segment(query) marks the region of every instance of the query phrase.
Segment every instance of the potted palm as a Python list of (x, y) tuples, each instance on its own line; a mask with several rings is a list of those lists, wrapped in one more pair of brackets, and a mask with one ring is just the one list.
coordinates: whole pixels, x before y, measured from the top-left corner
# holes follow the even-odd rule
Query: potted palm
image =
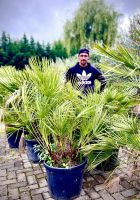
[(21, 138), (21, 136), (24, 131), (22, 127), (22, 125), (21, 121), (18, 120), (16, 113), (12, 112), (13, 111), (9, 108), (5, 108), (4, 110), (3, 108), (4, 120), (6, 127), (6, 132), (7, 138), (9, 145), (10, 148), (17, 148), (19, 147), (19, 143)]
[(19, 129), (12, 130), (12, 132), (10, 131), (8, 131), (7, 136), (7, 138), (9, 145), (10, 148), (19, 148), (19, 144), (21, 137), (21, 136), (23, 132), (23, 130), (19, 128)]
[[(39, 65), (34, 60), (29, 67), (27, 67), (26, 72), (31, 81), (28, 81), (22, 85), (20, 95), (17, 101), (12, 102), (12, 108), (17, 115), (19, 120), (24, 124), (28, 131), (32, 134), (39, 144), (41, 149), (40, 158), (44, 160), (44, 164), (48, 175), (48, 181), (50, 192), (53, 198), (58, 199), (71, 199), (79, 195), (80, 193), (82, 181), (82, 175), (87, 161), (88, 163), (88, 168), (91, 169), (95, 168), (98, 164), (106, 160), (112, 155), (112, 151), (119, 148), (119, 143), (115, 142), (116, 135), (117, 131), (114, 131), (110, 122), (117, 113), (119, 117), (122, 113), (126, 114), (126, 110), (125, 108), (129, 106), (129, 100), (132, 100), (114, 90), (114, 87), (109, 87), (103, 94), (90, 94), (86, 96), (82, 96), (79, 92), (74, 90), (71, 86), (62, 84), (61, 76), (57, 70), (57, 65), (54, 69), (52, 66), (48, 66), (43, 62)], [(68, 179), (71, 181), (68, 185), (66, 183)]]
[[(21, 92), (21, 101), (11, 103), (14, 110), (18, 115), (18, 117), (22, 122), (26, 123), (26, 127), (29, 131), (36, 139), (41, 147), (42, 151), (47, 158), (44, 164), (46, 168), (50, 187), (50, 191), (53, 197), (61, 199), (64, 198), (70, 198), (78, 196), (80, 193), (82, 181), (83, 172), (86, 164), (86, 161), (80, 151), (80, 142), (78, 146), (78, 137), (74, 133), (77, 129), (79, 121), (76, 114), (76, 110), (73, 105), (71, 101), (68, 100), (70, 97), (66, 95), (66, 89), (60, 87), (53, 93), (52, 89), (50, 94), (49, 92), (49, 96), (42, 94), (42, 90), (34, 85), (34, 87), (30, 87), (27, 85), (23, 85)], [(68, 179), (68, 176), (71, 181), (70, 185), (73, 186), (70, 191), (69, 187), (64, 184), (66, 179)], [(56, 174), (53, 182), (51, 182), (52, 179), (51, 174)], [(60, 176), (60, 170), (64, 177), (59, 180)], [(56, 188), (56, 182), (60, 182), (59, 183)], [(54, 123), (51, 121), (53, 119)], [(44, 92), (47, 93), (47, 91)], [(51, 172), (54, 171), (54, 173)]]
[[(27, 68), (27, 72), (32, 80), (32, 84), (28, 82), (22, 86), (20, 96), (17, 101), (12, 102), (12, 108), (17, 115), (19, 120), (26, 125), (27, 130), (34, 136), (40, 145), (42, 150), (46, 156), (49, 154), (49, 160), (48, 157), (45, 161), (45, 165), (47, 168), (47, 172), (49, 168), (48, 164), (50, 163), (50, 167), (61, 168), (62, 174), (68, 174), (71, 179), (71, 184), (76, 186), (69, 192), (69, 188), (63, 188), (65, 180), (61, 181), (63, 184), (58, 195), (57, 192), (51, 194), (56, 197), (57, 194), (60, 198), (71, 198), (79, 195), (81, 187), (82, 177), (86, 162), (81, 151), (80, 152), (81, 144), (81, 139), (79, 143), (78, 141), (80, 136), (78, 132), (78, 128), (80, 121), (80, 117), (77, 116), (78, 112), (78, 107), (74, 106), (79, 104), (81, 100), (75, 94), (71, 89), (67, 92), (68, 88), (62, 87), (60, 78), (58, 72), (54, 69), (49, 68), (45, 71), (42, 67), (40, 71), (36, 66), (33, 65), (34, 69)], [(73, 175), (70, 175), (70, 171), (73, 171)], [(55, 190), (59, 189), (58, 185)], [(53, 119), (55, 122), (51, 123)], [(74, 101), (70, 101), (71, 98)], [(51, 192), (51, 185), (50, 190)]]
[[(22, 121), (19, 117), (18, 119), (18, 112), (14, 112), (16, 111), (16, 108), (12, 106), (14, 105), (12, 104), (19, 100), (19, 105), (20, 103), (20, 97), (21, 91), (20, 86), (18, 90), (16, 90), (8, 96), (8, 92), (7, 95), (5, 97), (4, 105), (5, 105), (3, 109), (4, 120), (6, 127), (6, 133), (8, 141), (10, 148), (18, 148), (23, 150), (25, 147), (26, 145), (27, 149), (27, 154), (29, 158), (29, 160), (34, 162), (35, 163), (39, 162), (39, 159), (37, 155), (37, 152), (34, 151), (34, 145), (36, 145), (38, 144), (31, 133), (30, 134), (27, 127), (25, 127), (26, 122), (23, 115)], [(7, 87), (9, 87), (8, 85)], [(26, 137), (26, 141), (25, 139)]]
[(37, 140), (31, 135), (33, 134), (27, 134), (27, 136), (25, 136), (25, 144), (27, 148), (27, 155), (30, 161), (32, 161), (34, 163), (38, 163), (39, 161), (38, 151), (36, 150), (35, 149), (35, 148), (38, 144)]
[[(135, 102), (133, 101), (131, 105), (131, 107), (129, 103), (129, 107), (124, 107), (125, 100), (121, 108), (124, 108), (125, 115), (127, 113), (135, 115), (139, 118), (139, 95), (138, 97), (140, 83), (139, 74), (140, 70), (139, 65), (140, 64), (139, 53), (138, 43), (137, 42), (133, 42), (130, 38), (124, 38), (127, 39), (123, 41), (119, 40), (120, 44), (114, 46), (116, 47), (112, 48), (108, 46), (102, 46), (98, 44), (94, 44), (94, 49), (96, 52), (96, 54), (100, 55), (101, 59), (101, 61), (99, 65), (105, 72), (106, 76), (108, 77), (109, 81), (114, 88), (118, 88), (119, 91), (126, 95), (126, 98), (123, 99), (126, 100), (130, 97), (131, 97), (135, 98)], [(98, 166), (102, 168), (102, 165)], [(107, 163), (102, 163), (105, 164)]]
[(0, 89), (1, 93), (0, 98), (0, 104), (3, 109), (2, 110), (5, 120), (4, 120), (6, 123), (6, 132), (9, 145), (12, 148), (18, 148), (20, 139), (23, 132), (22, 123), (17, 120), (17, 115), (10, 110), (11, 104), (11, 102), (16, 100), (17, 96), (19, 96), (19, 92), (18, 90), (23, 80), (25, 80), (24, 72), (20, 71), (18, 71), (13, 67), (10, 66), (0, 67)]
[[(44, 120), (44, 125), (46, 128), (45, 134), (47, 131), (48, 133), (44, 138), (47, 143), (41, 147), (45, 147), (48, 158), (44, 160), (44, 166), (45, 166), (48, 178), (48, 183), (50, 191), (51, 196), (56, 199), (70, 199), (79, 196), (81, 189), (83, 173), (84, 169), (86, 165), (86, 159), (84, 159), (83, 154), (80, 150), (80, 144), (79, 142), (80, 136), (76, 135), (76, 131), (79, 125), (78, 124), (79, 120), (76, 116), (76, 112), (71, 103), (72, 102), (66, 102), (55, 108), (52, 113), (51, 112), (45, 121)], [(51, 131), (51, 139), (48, 137)]]
[[(84, 157), (85, 153), (88, 159), (88, 164), (90, 169), (95, 167), (96, 165), (105, 160), (111, 155), (111, 150), (116, 148), (115, 144), (106, 146), (106, 154), (96, 159), (97, 155), (93, 157), (94, 148), (90, 153), (86, 154), (86, 150), (88, 146), (93, 147), (98, 143), (100, 137), (108, 131), (109, 133), (109, 126), (106, 125), (110, 122), (110, 117), (106, 109), (107, 106), (103, 95), (96, 94), (85, 97), (79, 98), (79, 93), (74, 91), (70, 86), (64, 87), (60, 87), (54, 95), (53, 93), (53, 98), (49, 98), (49, 105), (47, 102), (46, 96), (41, 94), (40, 90), (36, 88), (34, 89), (24, 85), (21, 94), (22, 100), (18, 106), (17, 102), (13, 106), (20, 119), (25, 122), (25, 118), (27, 121), (27, 127), (37, 140), (40, 146), (41, 150), (40, 158), (44, 160), (44, 164), (47, 172), (48, 179), (48, 183), (52, 197), (56, 199), (70, 199), (79, 195), (81, 188), (83, 172), (87, 161)], [(103, 150), (97, 146), (98, 154)], [(69, 179), (68, 186), (65, 182)], [(24, 115), (21, 113), (27, 113)]]

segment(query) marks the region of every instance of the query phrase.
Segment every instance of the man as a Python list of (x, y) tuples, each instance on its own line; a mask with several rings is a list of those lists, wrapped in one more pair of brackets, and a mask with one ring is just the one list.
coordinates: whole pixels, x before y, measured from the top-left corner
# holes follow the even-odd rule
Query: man
[(69, 81), (71, 81), (72, 85), (77, 89), (82, 91), (82, 93), (86, 95), (90, 92), (93, 93), (94, 91), (94, 82), (96, 78), (100, 83), (100, 91), (98, 92), (102, 92), (104, 89), (106, 84), (106, 80), (100, 71), (95, 68), (96, 67), (90, 66), (92, 65), (88, 62), (89, 60), (89, 50), (85, 48), (79, 50), (78, 58), (79, 62), (74, 66), (69, 69), (66, 73), (66, 82)]

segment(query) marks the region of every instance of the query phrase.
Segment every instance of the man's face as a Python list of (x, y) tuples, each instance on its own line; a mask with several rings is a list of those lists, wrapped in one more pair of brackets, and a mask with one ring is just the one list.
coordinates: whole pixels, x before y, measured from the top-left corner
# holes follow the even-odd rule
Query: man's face
[(79, 63), (81, 66), (86, 66), (88, 62), (89, 58), (89, 55), (86, 53), (82, 53), (78, 55)]

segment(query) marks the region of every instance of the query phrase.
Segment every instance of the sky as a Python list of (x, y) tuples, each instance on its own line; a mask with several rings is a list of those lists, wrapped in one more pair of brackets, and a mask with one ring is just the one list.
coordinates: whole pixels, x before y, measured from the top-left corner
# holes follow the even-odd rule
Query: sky
[[(66, 20), (71, 19), (74, 15), (74, 13), (80, 4), (81, 0), (0, 0), (0, 32), (5, 31), (14, 39), (20, 39), (25, 32), (28, 38), (32, 35), (36, 41), (44, 42), (45, 43), (50, 42), (50, 43), (56, 40), (63, 38), (63, 28)], [(115, 9), (124, 14), (120, 22), (122, 27), (123, 28), (127, 29), (128, 25), (128, 18), (133, 15), (136, 11), (140, 10), (140, 0), (105, 0), (107, 3), (112, 4)]]

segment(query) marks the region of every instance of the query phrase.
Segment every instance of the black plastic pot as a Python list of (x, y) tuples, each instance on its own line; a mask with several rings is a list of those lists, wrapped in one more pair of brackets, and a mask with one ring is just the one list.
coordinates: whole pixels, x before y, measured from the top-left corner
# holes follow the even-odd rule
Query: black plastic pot
[(114, 170), (118, 165), (118, 154), (119, 150), (117, 149), (115, 150), (113, 150), (112, 155), (106, 160), (101, 163), (97, 166), (96, 167), (97, 170), (108, 171)]
[(25, 139), (25, 141), (27, 148), (27, 153), (29, 160), (35, 163), (38, 163), (39, 161), (38, 155), (37, 154), (39, 153), (35, 152), (34, 146), (39, 143), (35, 140), (31, 140)]
[(83, 163), (74, 167), (68, 168), (57, 168), (48, 166), (45, 162), (44, 165), (46, 169), (48, 180), (49, 191), (51, 196), (55, 199), (58, 200), (69, 200), (78, 197), (80, 194), (82, 186), (83, 172), (85, 168), (87, 162), (85, 158), (83, 162)]
[(19, 147), (19, 143), (21, 136), (23, 132), (22, 128), (21, 130), (20, 128), (19, 130), (11, 134), (9, 134), (11, 133), (7, 134), (7, 138), (8, 142), (10, 148), (18, 148)]

